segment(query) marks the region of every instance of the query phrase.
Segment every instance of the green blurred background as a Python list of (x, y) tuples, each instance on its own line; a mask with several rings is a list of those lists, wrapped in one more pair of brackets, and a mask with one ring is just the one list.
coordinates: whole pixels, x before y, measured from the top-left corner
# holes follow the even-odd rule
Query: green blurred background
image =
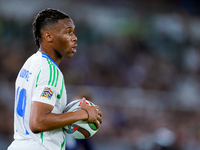
[[(0, 150), (5, 150), (13, 139), (13, 126), (14, 86), (16, 77), (25, 60), (31, 55), (37, 51), (32, 34), (32, 25), (33, 17), (41, 10), (48, 7), (58, 9), (67, 13), (73, 20), (76, 26), (75, 34), (78, 38), (78, 43), (77, 52), (72, 59), (63, 59), (60, 65), (60, 68), (64, 75), (69, 102), (83, 96), (100, 106), (103, 113), (103, 123), (98, 133), (88, 140), (93, 150), (159, 150), (163, 149), (174, 150), (200, 150), (200, 99), (200, 1), (190, 0), (73, 0), (0, 0), (0, 66), (1, 70), (0, 77)], [(83, 150), (84, 146), (79, 146), (78, 150)]]

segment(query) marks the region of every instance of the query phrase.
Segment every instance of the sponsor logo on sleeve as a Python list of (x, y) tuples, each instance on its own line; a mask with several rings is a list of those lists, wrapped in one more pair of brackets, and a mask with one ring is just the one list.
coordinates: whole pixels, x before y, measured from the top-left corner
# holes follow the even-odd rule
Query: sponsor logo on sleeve
[(48, 98), (50, 101), (54, 93), (50, 88), (46, 87), (45, 87), (41, 95), (41, 97)]

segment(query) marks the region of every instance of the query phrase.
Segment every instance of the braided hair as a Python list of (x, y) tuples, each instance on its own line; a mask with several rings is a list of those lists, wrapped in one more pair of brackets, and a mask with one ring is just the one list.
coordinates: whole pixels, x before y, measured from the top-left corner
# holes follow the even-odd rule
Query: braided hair
[(68, 15), (63, 12), (61, 12), (61, 11), (49, 8), (48, 8), (46, 9), (45, 9), (38, 13), (34, 18), (34, 20), (32, 24), (33, 26), (33, 30), (34, 40), (36, 45), (38, 49), (40, 48), (41, 36), (41, 30), (46, 27), (58, 23), (58, 19), (59, 20), (67, 18), (71, 18)]

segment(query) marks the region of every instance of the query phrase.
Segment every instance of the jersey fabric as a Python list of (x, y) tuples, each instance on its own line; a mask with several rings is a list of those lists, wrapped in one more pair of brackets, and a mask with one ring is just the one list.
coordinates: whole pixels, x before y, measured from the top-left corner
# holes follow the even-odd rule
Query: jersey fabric
[(23, 66), (18, 75), (15, 85), (15, 97), (14, 120), (14, 141), (7, 150), (13, 150), (17, 149), (16, 147), (21, 150), (26, 149), (31, 149), (30, 147), (31, 143), (34, 143), (34, 148), (35, 150), (43, 148), (49, 150), (64, 150), (65, 146), (65, 134), (62, 128), (46, 132), (35, 134), (31, 131), (29, 127), (29, 123), (31, 104), (32, 101), (36, 101), (48, 104), (54, 107), (51, 113), (61, 114), (63, 110), (67, 103), (67, 99), (66, 90), (64, 84), (64, 77), (57, 64), (47, 55), (39, 51), (30, 57), (28, 59)]

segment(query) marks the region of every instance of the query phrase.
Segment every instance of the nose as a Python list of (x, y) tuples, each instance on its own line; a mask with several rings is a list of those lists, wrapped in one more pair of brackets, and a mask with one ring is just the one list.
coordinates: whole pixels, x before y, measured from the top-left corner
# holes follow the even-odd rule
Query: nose
[(76, 42), (78, 40), (75, 34), (73, 34), (73, 36), (72, 40)]

